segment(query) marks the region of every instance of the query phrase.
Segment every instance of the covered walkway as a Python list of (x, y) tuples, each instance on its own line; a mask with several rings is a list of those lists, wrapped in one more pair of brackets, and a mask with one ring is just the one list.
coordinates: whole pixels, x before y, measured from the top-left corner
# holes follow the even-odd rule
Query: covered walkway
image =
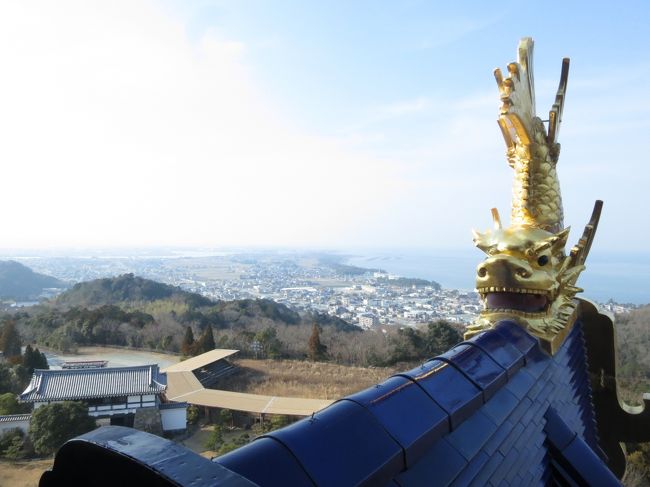
[(335, 401), (329, 400), (285, 397), (260, 395), (210, 389), (206, 389), (197, 378), (194, 372), (215, 362), (237, 353), (239, 350), (213, 350), (171, 366), (164, 370), (167, 375), (167, 389), (165, 394), (168, 400), (183, 402), (206, 407), (228, 409), (260, 414), (275, 414), (299, 416), (307, 416), (328, 406)]

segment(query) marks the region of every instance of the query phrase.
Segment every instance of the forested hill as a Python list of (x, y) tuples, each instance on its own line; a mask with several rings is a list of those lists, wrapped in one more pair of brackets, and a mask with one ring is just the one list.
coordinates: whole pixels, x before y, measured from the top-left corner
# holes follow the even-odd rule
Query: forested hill
[(37, 297), (47, 288), (62, 288), (66, 286), (65, 283), (53, 277), (37, 273), (28, 267), (15, 261), (0, 261), (0, 297), (5, 298), (12, 298), (18, 300), (32, 299)]
[[(121, 276), (80, 283), (51, 301), (0, 316), (0, 320), (15, 320), (25, 340), (61, 350), (72, 350), (79, 346), (94, 345), (114, 345), (174, 351), (179, 351), (183, 336), (190, 327), (197, 336), (211, 329), (219, 347), (249, 350), (253, 342), (268, 341), (273, 337), (284, 337), (287, 343), (303, 335), (308, 337), (299, 339), (306, 343), (313, 325), (343, 333), (361, 331), (358, 327), (336, 317), (318, 313), (298, 313), (284, 305), (267, 299), (250, 299), (227, 301), (214, 301), (201, 295), (184, 291), (179, 288), (127, 274)], [(283, 355), (292, 355), (291, 345), (286, 345)]]
[(100, 279), (79, 283), (57, 297), (53, 304), (71, 307), (91, 307), (129, 303), (148, 302), (163, 300), (171, 300), (188, 304), (190, 307), (209, 306), (214, 304), (211, 300), (198, 294), (187, 292), (177, 287), (146, 279), (129, 274), (125, 274), (117, 277)]

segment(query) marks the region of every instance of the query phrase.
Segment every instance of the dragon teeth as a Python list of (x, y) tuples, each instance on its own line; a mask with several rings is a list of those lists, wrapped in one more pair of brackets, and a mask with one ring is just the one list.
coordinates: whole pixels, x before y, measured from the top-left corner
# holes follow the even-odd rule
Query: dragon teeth
[(530, 289), (520, 288), (498, 287), (491, 286), (493, 287), (487, 287), (477, 288), (477, 291), (483, 296), (488, 293), (506, 293), (533, 294), (539, 294), (543, 295), (548, 296), (548, 292), (544, 290)]

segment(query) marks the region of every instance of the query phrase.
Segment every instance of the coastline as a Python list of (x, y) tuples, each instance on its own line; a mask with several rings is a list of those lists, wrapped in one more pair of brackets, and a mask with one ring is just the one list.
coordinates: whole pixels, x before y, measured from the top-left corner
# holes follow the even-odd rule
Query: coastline
[[(420, 278), (437, 282), (444, 288), (465, 291), (474, 291), (474, 278), (476, 267), (483, 258), (483, 254), (475, 249), (471, 248), (467, 250), (439, 250), (435, 251), (400, 249), (341, 251), (342, 263), (367, 269), (370, 273), (375, 267), (403, 277)], [(581, 296), (603, 303), (613, 300), (618, 303), (631, 303), (635, 305), (650, 304), (650, 254), (623, 254), (612, 252), (593, 252), (586, 264), (587, 269), (580, 278), (579, 284), (585, 291)]]

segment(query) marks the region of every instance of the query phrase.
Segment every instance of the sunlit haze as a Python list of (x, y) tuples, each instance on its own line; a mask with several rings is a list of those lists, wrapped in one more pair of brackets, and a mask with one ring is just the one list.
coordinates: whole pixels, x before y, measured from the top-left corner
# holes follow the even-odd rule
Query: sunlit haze
[(508, 215), (512, 175), (496, 120), (499, 98), (492, 70), (514, 60), (520, 37), (535, 38), (537, 109), (543, 119), (551, 105), (564, 55), (572, 60), (560, 142), (563, 146), (559, 166), (567, 222), (574, 230), (571, 240), (577, 240), (595, 199), (604, 199), (605, 208), (594, 248), (645, 251), (650, 234), (645, 215), (650, 184), (650, 159), (646, 145), (650, 126), (650, 54), (647, 37), (650, 9), (647, 3), (488, 2), (437, 5), (433, 2), (315, 2), (207, 1), (195, 2), (60, 1), (0, 3), (0, 158), (3, 168), (2, 192), (3, 248), (182, 245), (363, 246), (472, 247), (470, 229), (490, 227), (489, 209), (495, 205)]

